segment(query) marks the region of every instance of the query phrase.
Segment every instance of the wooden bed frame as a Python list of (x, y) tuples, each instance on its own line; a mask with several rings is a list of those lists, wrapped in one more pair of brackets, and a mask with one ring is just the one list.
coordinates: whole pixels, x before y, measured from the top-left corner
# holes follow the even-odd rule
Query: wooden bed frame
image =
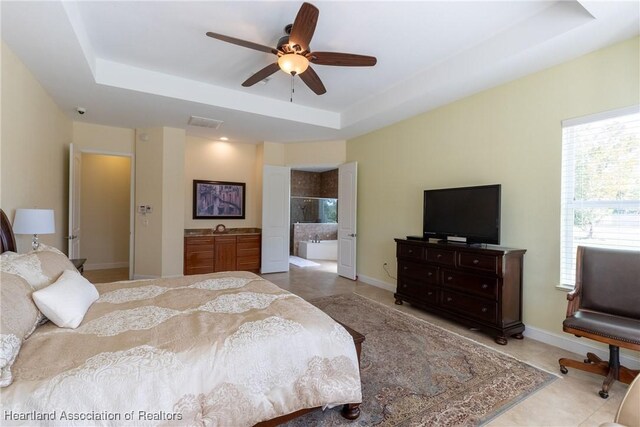
[[(15, 237), (10, 223), (4, 211), (0, 208), (0, 254), (9, 251), (17, 252)], [(269, 420), (258, 423), (254, 427), (269, 427), (276, 426), (315, 410), (320, 409), (319, 407), (315, 407), (301, 410)], [(342, 416), (349, 420), (354, 420), (358, 418), (360, 414), (359, 403), (352, 403), (344, 405), (341, 411)], [(362, 342), (366, 339), (362, 334), (339, 322), (348, 332), (353, 338), (357, 353), (358, 360), (360, 364)]]
[(3, 253), (7, 251), (11, 251), (16, 252), (16, 244), (15, 237), (13, 233), (11, 225), (4, 211), (0, 209), (0, 253)]

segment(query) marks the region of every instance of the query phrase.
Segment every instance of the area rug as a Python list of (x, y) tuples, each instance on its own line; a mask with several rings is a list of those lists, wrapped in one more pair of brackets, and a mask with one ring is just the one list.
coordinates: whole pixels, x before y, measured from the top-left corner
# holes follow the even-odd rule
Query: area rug
[(459, 335), (355, 294), (342, 294), (310, 301), (331, 316), (365, 335), (363, 346), (361, 371), (363, 394), (360, 418), (350, 423), (339, 415), (340, 407), (315, 411), (290, 422), (289, 426), (473, 426), (485, 423), (557, 378), (553, 375)]
[(320, 266), (320, 264), (306, 259), (295, 256), (289, 256), (289, 263), (295, 265), (299, 267), (313, 267)]

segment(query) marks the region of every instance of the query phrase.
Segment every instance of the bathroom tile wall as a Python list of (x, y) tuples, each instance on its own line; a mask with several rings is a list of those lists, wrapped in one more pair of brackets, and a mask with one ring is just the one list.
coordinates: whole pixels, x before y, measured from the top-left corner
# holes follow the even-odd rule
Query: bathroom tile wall
[(292, 254), (298, 257), (298, 252), (299, 242), (301, 241), (313, 239), (317, 233), (319, 240), (337, 240), (338, 223), (299, 223), (293, 224), (292, 231)]
[(320, 173), (316, 172), (311, 172), (291, 170), (291, 196), (311, 197), (338, 198), (338, 169), (332, 170)]

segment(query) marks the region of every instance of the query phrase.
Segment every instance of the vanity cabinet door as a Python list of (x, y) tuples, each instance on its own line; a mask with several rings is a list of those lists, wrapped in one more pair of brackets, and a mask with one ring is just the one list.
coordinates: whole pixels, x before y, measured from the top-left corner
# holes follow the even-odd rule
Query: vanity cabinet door
[(236, 236), (216, 236), (214, 246), (214, 272), (231, 271), (236, 271)]

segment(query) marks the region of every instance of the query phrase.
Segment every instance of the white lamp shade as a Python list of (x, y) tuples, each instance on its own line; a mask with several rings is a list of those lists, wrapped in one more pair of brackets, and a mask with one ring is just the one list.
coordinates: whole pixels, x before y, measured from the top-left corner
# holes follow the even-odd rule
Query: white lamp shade
[(14, 219), (13, 230), (15, 234), (50, 234), (55, 233), (55, 228), (54, 211), (51, 209), (17, 209)]

